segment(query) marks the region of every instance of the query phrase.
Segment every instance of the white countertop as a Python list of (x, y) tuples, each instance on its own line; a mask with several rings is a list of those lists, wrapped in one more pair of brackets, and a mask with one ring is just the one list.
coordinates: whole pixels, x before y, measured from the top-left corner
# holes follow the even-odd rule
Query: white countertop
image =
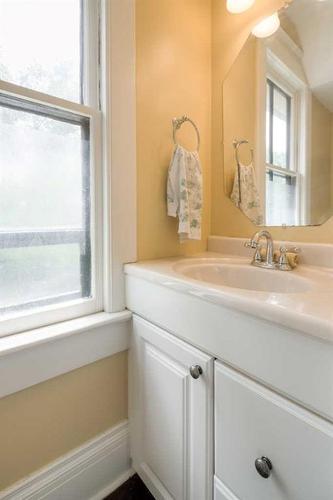
[[(147, 261), (125, 265), (125, 273), (189, 295), (199, 297), (203, 300), (237, 310), (322, 339), (333, 343), (333, 268), (329, 267), (300, 264), (292, 273), (304, 279), (314, 278), (318, 286), (313, 290), (305, 292), (289, 293), (280, 293), (248, 290), (213, 284), (184, 276), (179, 269), (179, 263), (185, 263), (195, 259), (209, 260), (218, 259), (226, 263), (230, 262), (245, 266), (250, 265), (251, 251), (247, 257), (231, 253), (208, 252), (190, 257), (184, 257)], [(232, 243), (239, 244), (240, 240), (229, 238), (221, 238), (226, 244), (221, 246), (230, 252), (230, 240), (236, 240)], [(269, 274), (283, 272), (260, 269), (261, 273), (267, 273), (267, 280), (271, 279)], [(328, 247), (323, 246), (327, 256)], [(309, 255), (314, 246), (309, 246)], [(307, 256), (304, 261), (311, 263)], [(329, 246), (330, 253), (333, 247)], [(213, 244), (216, 248), (216, 240)]]

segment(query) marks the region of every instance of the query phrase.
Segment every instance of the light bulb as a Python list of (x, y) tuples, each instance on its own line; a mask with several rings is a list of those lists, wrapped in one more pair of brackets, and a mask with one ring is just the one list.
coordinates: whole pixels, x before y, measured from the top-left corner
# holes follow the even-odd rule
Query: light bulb
[(241, 13), (245, 11), (251, 7), (254, 4), (255, 0), (227, 0), (227, 10), (231, 13)]
[(279, 17), (277, 13), (274, 13), (274, 14), (264, 19), (255, 26), (252, 31), (252, 34), (259, 38), (263, 38), (271, 36), (271, 35), (277, 31), (280, 26), (280, 21)]

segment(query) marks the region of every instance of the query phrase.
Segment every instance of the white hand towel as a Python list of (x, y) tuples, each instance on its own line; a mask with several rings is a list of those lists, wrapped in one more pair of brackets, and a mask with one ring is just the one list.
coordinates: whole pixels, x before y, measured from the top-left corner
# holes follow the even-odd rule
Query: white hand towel
[(178, 217), (179, 221), (178, 233), (181, 241), (188, 239), (201, 240), (202, 198), (202, 174), (200, 161), (198, 152), (190, 152), (178, 145), (175, 148), (169, 167), (167, 187), (167, 204), (169, 216)]
[[(255, 170), (252, 163), (248, 165), (241, 165), (236, 168), (233, 189), (230, 197), (234, 204), (243, 211), (243, 212), (255, 225), (263, 225), (263, 217), (260, 202), (260, 197), (257, 189), (255, 175)], [(240, 176), (239, 178), (238, 171), (240, 171)]]

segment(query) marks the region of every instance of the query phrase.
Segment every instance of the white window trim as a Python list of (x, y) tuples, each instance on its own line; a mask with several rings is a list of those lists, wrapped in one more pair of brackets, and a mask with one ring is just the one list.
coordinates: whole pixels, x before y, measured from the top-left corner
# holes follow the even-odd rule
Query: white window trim
[[(91, 162), (93, 177), (92, 195), (95, 209), (92, 218), (96, 233), (92, 238), (95, 242), (94, 255), (95, 295), (94, 299), (79, 300), (60, 305), (56, 304), (38, 312), (24, 312), (12, 319), (0, 321), (0, 336), (21, 332), (91, 314), (101, 311), (112, 312), (122, 311), (125, 307), (123, 263), (136, 261), (136, 171), (135, 58), (135, 9), (134, 0), (123, 0), (119, 2), (112, 0), (101, 0), (101, 65), (102, 69), (100, 93), (101, 97), (102, 113), (97, 112), (91, 107), (49, 96), (33, 90), (23, 90), (18, 86), (0, 80), (0, 90), (11, 95), (27, 97), (35, 102), (51, 104), (56, 107), (74, 112), (91, 118), (91, 126), (96, 131), (90, 135), (97, 139), (91, 143)], [(104, 139), (102, 158), (100, 158), (101, 144), (101, 135)], [(103, 281), (104, 295), (100, 285)], [(96, 18), (92, 18), (92, 23), (96, 23)], [(97, 167), (102, 164), (103, 171)], [(91, 49), (96, 53), (96, 46)]]
[(51, 305), (28, 311), (16, 312), (14, 317), (9, 317), (0, 321), (0, 337), (65, 320), (97, 312), (102, 310), (102, 292), (101, 288), (102, 270), (102, 245), (101, 241), (102, 233), (101, 227), (102, 207), (101, 184), (102, 180), (100, 154), (101, 147), (100, 140), (100, 113), (93, 108), (77, 103), (71, 102), (33, 90), (28, 90), (7, 82), (0, 81), (0, 91), (5, 94), (17, 97), (22, 97), (26, 100), (47, 105), (90, 118), (91, 133), (90, 152), (90, 163), (92, 184), (91, 189), (92, 210), (91, 217), (92, 223), (91, 232), (92, 236), (91, 241), (93, 250), (92, 255), (92, 282), (93, 298), (81, 299)]
[[(266, 134), (266, 79), (267, 75), (287, 92), (293, 96), (294, 103), (293, 130), (298, 129), (298, 139), (295, 146), (298, 160), (297, 173), (299, 182), (297, 197), (297, 225), (304, 225), (308, 223), (311, 210), (310, 188), (311, 166), (310, 162), (311, 154), (311, 147), (309, 138), (311, 118), (311, 93), (308, 89), (306, 83), (296, 76), (292, 77), (287, 65), (274, 55), (270, 46), (270, 42), (290, 51), (294, 57), (301, 57), (301, 51), (284, 31), (280, 28), (273, 41), (257, 40), (257, 54), (256, 73), (257, 87), (256, 92), (257, 110), (256, 139), (256, 164), (266, 169), (266, 159), (265, 142), (263, 138)], [(264, 219), (266, 219), (265, 208), (266, 204), (265, 181), (265, 175), (263, 175), (262, 168), (257, 168), (257, 180), (258, 188), (263, 205)], [(281, 80), (284, 74), (286, 75), (286, 82)], [(269, 52), (269, 58), (265, 53)]]
[(266, 163), (266, 171), (270, 168), (272, 170), (279, 171), (284, 175), (289, 175), (292, 177), (296, 178), (296, 202), (295, 225), (299, 225), (301, 218), (301, 201), (304, 197), (302, 192), (303, 184), (303, 179), (302, 170), (300, 169), (299, 146), (299, 140), (300, 132), (299, 128), (300, 122), (299, 118), (301, 102), (298, 95), (299, 89), (297, 89), (290, 84), (290, 81), (281, 74), (274, 64), (273, 58), (268, 57), (266, 73), (266, 79), (271, 80), (274, 84), (288, 95), (291, 99), (290, 132), (291, 136), (290, 145), (290, 168), (281, 168)]
[(131, 313), (127, 311), (117, 312), (123, 310), (125, 302), (123, 270), (123, 263), (136, 261), (136, 202), (135, 85), (135, 0), (102, 0), (102, 53), (108, 62), (105, 69), (103, 93), (104, 97), (102, 125), (106, 140), (103, 165), (105, 199), (103, 231), (104, 239), (104, 257), (105, 265), (103, 270), (105, 290), (104, 308), (106, 312), (89, 315), (17, 334), (0, 338), (0, 397), (10, 394), (111, 355), (128, 349)]
[(86, 365), (128, 349), (129, 343), (131, 320), (131, 314), (128, 310), (119, 313), (109, 314), (103, 312), (48, 326), (38, 329), (1, 338), (0, 343), (0, 398), (4, 397)]
[(101, 57), (103, 73), (101, 79), (101, 100), (103, 112), (103, 138), (104, 192), (104, 308), (105, 312), (116, 312), (125, 309), (125, 292), (123, 268), (124, 263), (135, 262), (137, 258), (137, 205), (136, 182), (136, 110), (135, 39), (135, 0), (102, 0), (101, 17), (105, 20), (101, 24)]

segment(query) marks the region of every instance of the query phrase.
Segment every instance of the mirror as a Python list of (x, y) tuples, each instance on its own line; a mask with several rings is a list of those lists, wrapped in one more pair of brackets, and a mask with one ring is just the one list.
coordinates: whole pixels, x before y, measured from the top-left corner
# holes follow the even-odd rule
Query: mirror
[(232, 200), (256, 225), (279, 226), (318, 225), (326, 221), (333, 212), (333, 0), (293, 0), (290, 6), (279, 13), (281, 24), (279, 30), (269, 38), (259, 39), (251, 35), (243, 47), (223, 84), (223, 133), (224, 155), (224, 184), (226, 193)]

